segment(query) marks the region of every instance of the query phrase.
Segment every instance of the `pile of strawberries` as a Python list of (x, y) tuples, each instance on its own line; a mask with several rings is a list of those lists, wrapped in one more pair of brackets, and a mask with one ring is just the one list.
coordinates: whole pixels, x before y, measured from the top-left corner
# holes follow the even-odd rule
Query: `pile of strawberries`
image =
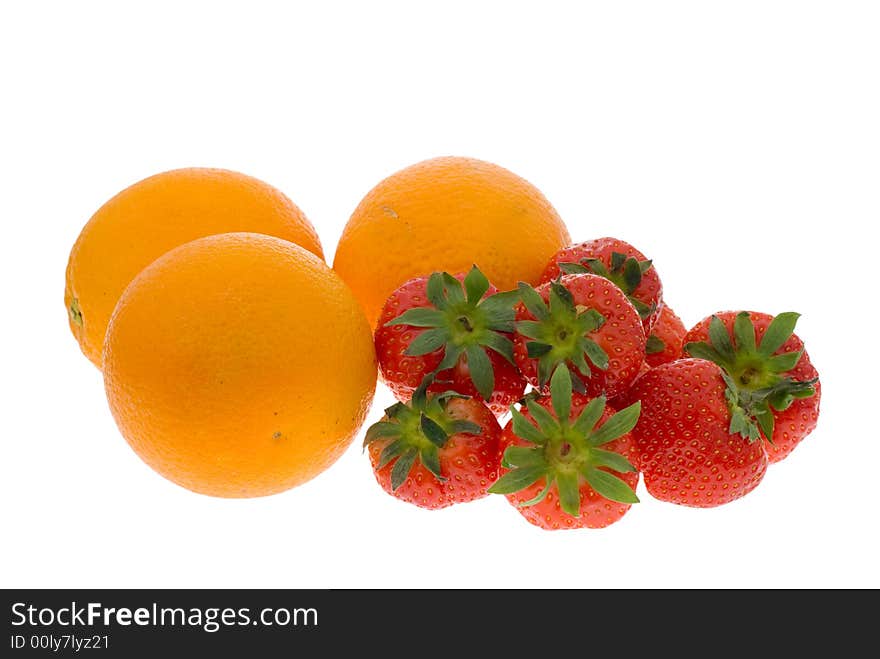
[(477, 499), (492, 493), (504, 495), (529, 522), (545, 529), (602, 528), (619, 520), (638, 499), (635, 490), (641, 473), (648, 493), (660, 500), (695, 507), (713, 507), (733, 501), (756, 488), (770, 464), (785, 458), (817, 424), (820, 396), (818, 374), (794, 330), (798, 314), (731, 311), (712, 314), (688, 331), (663, 300), (661, 279), (651, 261), (629, 243), (605, 237), (564, 248), (551, 259), (535, 289), (522, 282), (515, 291), (497, 291), (476, 266), (466, 274), (435, 273), (406, 282), (387, 299), (374, 336), (382, 378), (400, 402), (386, 409), (384, 417), (367, 430), (365, 441), (378, 483), (395, 497), (430, 510)]

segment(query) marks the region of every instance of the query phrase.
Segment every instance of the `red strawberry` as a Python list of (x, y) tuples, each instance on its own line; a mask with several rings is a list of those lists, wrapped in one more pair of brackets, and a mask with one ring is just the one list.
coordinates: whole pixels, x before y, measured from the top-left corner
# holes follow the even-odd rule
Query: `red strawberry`
[(410, 404), (397, 403), (386, 410), (386, 415), (367, 430), (365, 441), (377, 481), (384, 490), (399, 499), (426, 509), (437, 509), (474, 500), (486, 496), (488, 487), (497, 477), (500, 456), (499, 441), (501, 429), (491, 410), (481, 401), (451, 392), (428, 396), (422, 386), (415, 393)]
[(653, 368), (638, 379), (628, 397), (641, 401), (641, 415), (633, 432), (640, 454), (640, 466), (649, 493), (659, 500), (695, 507), (713, 507), (732, 501), (746, 494), (756, 487), (764, 475), (768, 464), (766, 454), (760, 442), (750, 442), (739, 435), (730, 433), (731, 419), (725, 377), (720, 367), (703, 359), (681, 359)]
[(652, 328), (646, 344), (646, 362), (649, 367), (655, 367), (661, 364), (673, 361), (682, 357), (682, 353), (684, 337), (687, 331), (681, 320), (668, 305), (662, 304), (657, 319)]
[(650, 331), (660, 311), (662, 300), (662, 285), (656, 270), (640, 251), (628, 243), (615, 238), (606, 237), (588, 241), (567, 247), (557, 252), (545, 268), (539, 283), (548, 282), (557, 278), (563, 273), (568, 274), (592, 273), (609, 279), (625, 292), (627, 296), (642, 318), (646, 335)]
[(762, 437), (770, 462), (776, 462), (786, 457), (817, 425), (821, 392), (818, 373), (811, 363), (802, 341), (793, 332), (799, 315), (791, 312), (782, 313), (774, 317), (766, 313), (726, 311), (705, 318), (686, 334), (684, 351), (692, 356), (710, 360), (719, 365), (728, 380), (728, 395), (734, 415), (731, 432), (739, 432), (753, 441)]
[(560, 365), (551, 379), (550, 396), (526, 399), (524, 413), (511, 409), (512, 416), (501, 436), (503, 474), (488, 492), (508, 495), (508, 499), (530, 523), (548, 530), (579, 528), (602, 528), (619, 520), (638, 499), (634, 491), (638, 481), (638, 473), (632, 463), (637, 460), (636, 446), (629, 433), (638, 419), (639, 403), (618, 412), (606, 406), (604, 397), (592, 398), (572, 393), (572, 379), (568, 369)]
[(514, 356), (521, 371), (529, 383), (543, 390), (557, 365), (566, 364), (572, 372), (575, 390), (593, 396), (602, 394), (611, 397), (626, 390), (636, 377), (645, 357), (645, 335), (637, 312), (621, 290), (606, 279), (594, 274), (567, 275), (534, 289), (523, 283), (519, 284), (522, 303), (517, 310), (516, 334), (514, 338)]
[(430, 392), (449, 390), (484, 399), (498, 416), (506, 413), (510, 405), (522, 396), (526, 383), (514, 363), (512, 337), (517, 291), (499, 293), (475, 266), (466, 276), (454, 277), (446, 273), (436, 273), (408, 281), (396, 290), (385, 303), (374, 337), (381, 377), (400, 401), (408, 400), (427, 374), (432, 373), (436, 376)]

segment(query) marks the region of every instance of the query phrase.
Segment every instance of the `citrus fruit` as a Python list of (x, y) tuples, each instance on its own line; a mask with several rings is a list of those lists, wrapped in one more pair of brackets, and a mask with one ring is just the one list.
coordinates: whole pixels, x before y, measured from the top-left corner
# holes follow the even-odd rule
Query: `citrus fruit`
[(467, 272), (476, 264), (499, 290), (515, 289), (520, 280), (536, 285), (546, 264), (553, 254), (570, 242), (568, 231), (557, 213), (540, 191), (527, 181), (495, 164), (464, 157), (441, 157), (417, 163), (387, 178), (374, 187), (358, 205), (343, 231), (335, 255), (334, 268), (353, 290), (372, 324), (376, 322), (387, 297), (406, 280), (438, 271)]
[(313, 226), (296, 205), (277, 189), (261, 181), (243, 174), (222, 169), (188, 168), (160, 173), (136, 183), (110, 199), (93, 215), (80, 234), (70, 254), (66, 275), (65, 304), (68, 311), (70, 327), (84, 354), (100, 369), (102, 347), (108, 321), (119, 297), (127, 285), (141, 270), (170, 249), (200, 237), (220, 233), (242, 231), (262, 233), (286, 239), (323, 258), (320, 242)]
[(222, 497), (253, 497), (276, 493), (305, 482), (330, 466), (344, 452), (363, 421), (375, 389), (376, 365), (370, 328), (358, 303), (343, 281), (319, 258), (288, 241), (255, 233), (230, 233), (201, 238), (169, 251), (138, 274), (122, 295), (108, 327), (104, 356), (105, 388), (112, 413), (123, 436), (143, 460), (164, 477), (195, 492)]

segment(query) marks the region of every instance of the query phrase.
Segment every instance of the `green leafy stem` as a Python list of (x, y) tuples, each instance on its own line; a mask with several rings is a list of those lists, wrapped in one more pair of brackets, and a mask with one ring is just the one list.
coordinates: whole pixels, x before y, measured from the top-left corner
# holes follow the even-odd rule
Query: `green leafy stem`
[(581, 487), (584, 482), (606, 499), (627, 504), (639, 502), (636, 494), (627, 483), (612, 472), (627, 473), (637, 470), (626, 457), (616, 452), (600, 448), (631, 431), (639, 420), (640, 406), (639, 401), (616, 413), (599, 426), (606, 407), (606, 397), (593, 398), (573, 420), (572, 417), (572, 379), (568, 369), (563, 364), (555, 369), (550, 384), (551, 412), (533, 398), (526, 398), (525, 405), (534, 422), (511, 406), (513, 433), (528, 445), (510, 445), (504, 452), (502, 466), (510, 469), (489, 488), (490, 493), (513, 494), (543, 480), (543, 487), (536, 496), (520, 505), (531, 506), (543, 500), (555, 485), (561, 506), (568, 515), (580, 517)]
[(726, 386), (725, 395), (731, 415), (729, 431), (754, 443), (762, 434), (772, 444), (775, 428), (775, 412), (786, 410), (796, 399), (814, 396), (817, 379), (797, 380), (786, 374), (796, 367), (803, 354), (802, 350), (776, 354), (793, 334), (799, 315), (793, 312), (779, 313), (769, 324), (760, 342), (757, 342), (754, 324), (748, 312), (739, 312), (734, 319), (732, 336), (716, 314), (711, 317), (708, 329), (708, 342), (689, 342), (683, 348), (692, 357), (708, 360), (720, 366)]

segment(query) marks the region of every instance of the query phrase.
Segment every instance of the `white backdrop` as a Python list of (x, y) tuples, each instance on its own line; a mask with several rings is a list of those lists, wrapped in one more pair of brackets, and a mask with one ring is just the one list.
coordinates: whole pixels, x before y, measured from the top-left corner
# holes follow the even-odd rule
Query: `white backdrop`
[[(878, 6), (870, 2), (446, 2), (438, 3), (261, 3), (4, 3), (0, 9), (0, 203), (3, 324), (0, 587), (715, 587), (880, 586), (876, 470), (880, 453), (876, 416), (876, 272), (880, 130)], [(543, 532), (529, 525), (499, 496), (438, 512), (425, 512), (389, 498), (376, 486), (359, 441), (327, 472), (296, 490), (260, 500), (222, 500), (198, 496), (168, 483), (141, 463), (118, 433), (105, 403), (100, 373), (82, 356), (69, 332), (62, 297), (67, 254), (84, 222), (107, 198), (134, 181), (162, 170), (191, 165), (237, 168), (283, 189), (315, 222), (330, 262), (341, 228), (361, 197), (385, 175), (424, 158), (453, 153), (497, 162), (537, 184), (563, 216), (577, 241), (612, 234), (634, 243), (656, 262), (670, 304), (688, 325), (721, 308), (802, 312), (798, 330), (823, 378), (820, 427), (747, 498), (714, 510), (693, 510), (656, 502), (639, 486), (642, 501), (619, 523), (603, 531)], [(375, 421), (391, 397), (382, 390), (368, 420)]]

